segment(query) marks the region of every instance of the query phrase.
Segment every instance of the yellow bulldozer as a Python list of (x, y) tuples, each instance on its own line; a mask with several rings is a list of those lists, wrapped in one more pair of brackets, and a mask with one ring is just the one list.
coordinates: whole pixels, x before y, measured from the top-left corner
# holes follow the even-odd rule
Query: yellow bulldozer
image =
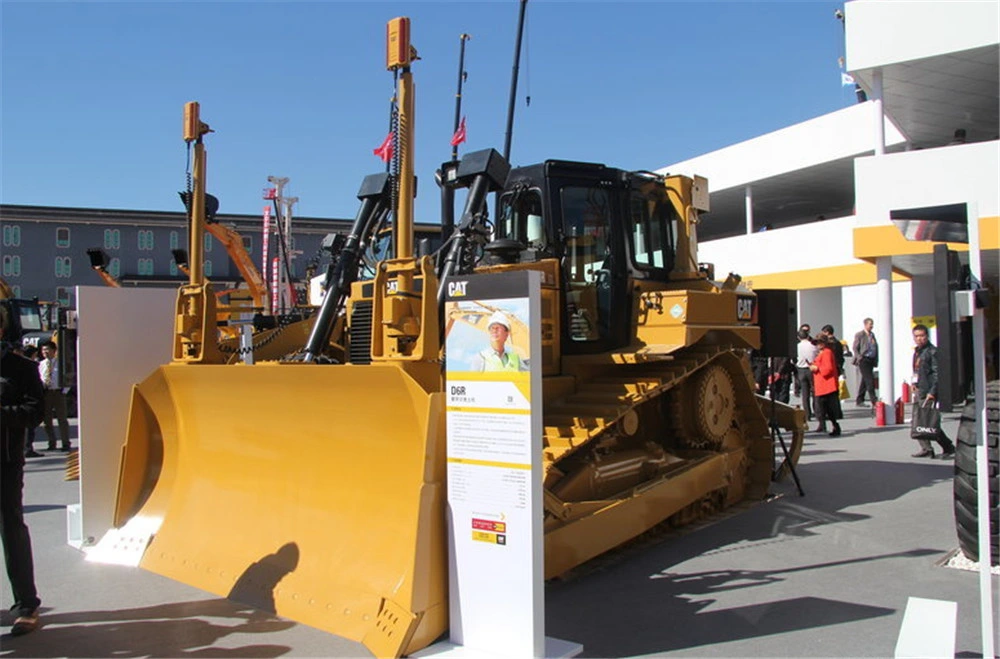
[[(764, 498), (775, 469), (770, 419), (790, 433), (790, 462), (800, 453), (805, 425), (801, 411), (757, 397), (745, 352), (759, 344), (754, 295), (733, 276), (718, 284), (697, 261), (698, 212), (707, 208), (706, 181), (557, 160), (513, 169), (492, 149), (471, 153), (445, 168), (442, 183), (468, 190), (463, 212), (453, 234), (436, 254), (415, 256), (413, 242), (413, 88), (407, 18), (390, 21), (389, 67), (397, 74), (397, 170), (364, 179), (358, 214), (304, 345), (280, 360), (228, 364), (217, 346), (215, 298), (199, 267), (205, 216), (205, 126), (195, 102), (185, 107), (184, 139), (195, 151), (189, 282), (178, 290), (173, 358), (134, 387), (121, 464), (115, 519), (117, 543), (146, 569), (361, 642), (377, 656), (397, 657), (426, 647), (449, 627), (446, 503), (446, 417), (444, 329), (451, 322), (482, 325), (488, 308), (461, 319), (446, 313), (444, 289), (453, 277), (530, 269), (542, 272), (542, 351), (530, 359), (543, 372), (543, 427), (545, 575), (553, 578), (663, 523), (680, 525), (738, 502)], [(361, 255), (388, 214), (392, 216), (394, 256), (379, 263), (373, 280), (358, 279)], [(495, 219), (489, 220), (487, 197), (496, 192)]]

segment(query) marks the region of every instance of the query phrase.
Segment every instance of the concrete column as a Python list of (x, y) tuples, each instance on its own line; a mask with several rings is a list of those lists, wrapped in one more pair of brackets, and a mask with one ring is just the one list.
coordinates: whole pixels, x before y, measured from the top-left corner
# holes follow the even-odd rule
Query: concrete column
[(885, 149), (884, 120), (883, 95), (883, 76), (881, 68), (875, 68), (872, 74), (872, 90), (873, 112), (875, 128), (874, 152), (876, 156), (884, 155)]
[(748, 235), (754, 233), (753, 224), (753, 216), (752, 199), (753, 201), (752, 187), (748, 184), (745, 188), (745, 206), (746, 228), (746, 232)]
[(893, 425), (895, 417), (894, 404), (899, 387), (895, 384), (894, 363), (892, 277), (892, 266), (891, 257), (877, 257), (876, 262), (876, 298), (875, 333), (879, 343), (879, 397), (886, 405), (886, 425)]

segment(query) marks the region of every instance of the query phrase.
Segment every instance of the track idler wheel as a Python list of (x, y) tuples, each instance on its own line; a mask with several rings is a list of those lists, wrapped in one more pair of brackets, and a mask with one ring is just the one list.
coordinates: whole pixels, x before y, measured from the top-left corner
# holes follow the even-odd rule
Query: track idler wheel
[(736, 396), (733, 381), (727, 370), (722, 365), (714, 364), (706, 367), (701, 373), (697, 374), (690, 385), (687, 409), (682, 411), (691, 420), (693, 435), (686, 438), (687, 444), (694, 448), (718, 450), (732, 427), (736, 417)]

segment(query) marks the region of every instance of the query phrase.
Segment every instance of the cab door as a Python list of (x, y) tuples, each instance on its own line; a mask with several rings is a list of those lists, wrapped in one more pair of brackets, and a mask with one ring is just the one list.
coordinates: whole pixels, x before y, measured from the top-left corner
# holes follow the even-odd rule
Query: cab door
[(569, 353), (588, 353), (605, 351), (622, 345), (627, 341), (628, 313), (626, 301), (626, 281), (621, 236), (616, 236), (615, 227), (621, 225), (621, 197), (613, 179), (559, 179), (551, 179), (550, 200), (553, 214), (557, 219), (558, 237), (565, 298), (563, 325), (565, 350)]

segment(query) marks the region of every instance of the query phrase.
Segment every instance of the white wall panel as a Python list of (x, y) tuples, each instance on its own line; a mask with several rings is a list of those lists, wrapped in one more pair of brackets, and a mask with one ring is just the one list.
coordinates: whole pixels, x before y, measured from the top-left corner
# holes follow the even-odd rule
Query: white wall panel
[[(718, 191), (817, 165), (873, 152), (874, 136), (873, 102), (867, 102), (830, 113), (691, 159), (667, 166), (657, 171), (692, 176), (696, 174), (709, 178), (709, 191)], [(905, 139), (891, 121), (884, 120), (886, 146), (904, 143)]]
[(852, 217), (821, 221), (780, 229), (706, 242), (699, 245), (699, 261), (714, 263), (720, 280), (729, 272), (735, 272), (742, 275), (763, 274), (863, 263), (853, 257), (853, 230), (856, 220)]
[(977, 201), (980, 218), (1000, 215), (1000, 200), (998, 196), (1000, 173), (1000, 143), (992, 141), (965, 145), (906, 152), (873, 157), (858, 158), (855, 162), (856, 211), (858, 226), (889, 224), (889, 210), (923, 207)]
[(132, 387), (146, 377), (158, 366), (170, 361), (172, 352), (174, 307), (177, 293), (175, 289), (86, 287), (77, 287), (78, 333), (78, 373), (80, 453), (80, 498), (82, 513), (82, 538), (85, 546), (97, 541), (111, 528), (117, 485), (121, 446), (124, 441)]
[(846, 36), (846, 64), (849, 71), (856, 71), (952, 53), (995, 44), (1000, 40), (1000, 4), (994, 0), (976, 1), (942, 0), (895, 2), (880, 0), (857, 0), (845, 4)]

